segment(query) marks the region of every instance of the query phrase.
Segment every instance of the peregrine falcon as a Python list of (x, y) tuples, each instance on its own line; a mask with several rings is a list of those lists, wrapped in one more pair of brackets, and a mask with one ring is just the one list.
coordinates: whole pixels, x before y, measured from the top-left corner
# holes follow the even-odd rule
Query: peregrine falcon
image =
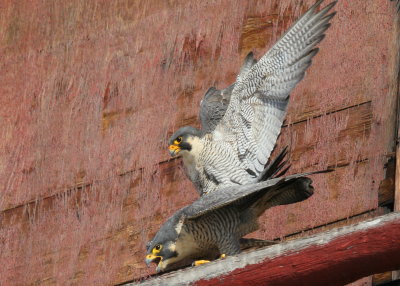
[[(200, 195), (229, 186), (251, 184), (258, 182), (279, 135), (289, 101), (289, 94), (303, 77), (313, 58), (318, 52), (317, 44), (323, 39), (333, 17), (335, 13), (327, 14), (337, 2), (332, 2), (318, 12), (317, 9), (324, 0), (318, 0), (257, 63), (251, 54), (247, 57), (234, 85), (228, 87), (226, 91), (220, 92), (221, 98), (225, 95), (230, 97), (228, 105), (217, 98), (214, 103), (211, 99), (218, 95), (218, 91), (214, 89), (208, 90), (201, 106), (200, 116), (203, 129), (201, 130), (188, 126), (181, 128), (173, 134), (169, 141), (169, 151), (172, 156), (182, 156), (186, 173), (195, 186)], [(206, 109), (211, 106), (211, 110), (222, 111), (211, 113)]]
[[(304, 173), (283, 177), (279, 177), (254, 184), (228, 187), (202, 196), (192, 204), (179, 210), (165, 222), (155, 236), (147, 245), (147, 253), (145, 261), (148, 265), (153, 262), (157, 264), (157, 272), (167, 271), (190, 265), (194, 262), (204, 262), (228, 255), (238, 254), (243, 249), (257, 245), (261, 246), (274, 244), (275, 242), (242, 238), (246, 235), (258, 229), (257, 219), (268, 209), (275, 206), (290, 204), (302, 201), (310, 197), (313, 193), (312, 180), (306, 177), (313, 173)], [(272, 164), (268, 171), (274, 177), (284, 163), (281, 163), (283, 155)], [(204, 260), (197, 261), (199, 259), (208, 259)]]

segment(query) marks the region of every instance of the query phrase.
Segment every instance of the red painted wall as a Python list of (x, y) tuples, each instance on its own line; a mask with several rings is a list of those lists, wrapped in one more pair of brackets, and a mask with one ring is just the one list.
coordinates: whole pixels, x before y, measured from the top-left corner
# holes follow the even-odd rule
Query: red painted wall
[[(213, 85), (221, 89), (233, 82), (245, 55), (252, 49), (260, 57), (282, 32), (310, 6), (313, 1), (266, 0), (238, 1), (136, 1), (129, 0), (107, 1), (43, 1), (1, 1), (0, 5), (0, 250), (0, 284), (108, 284), (119, 283), (151, 273), (144, 265), (144, 245), (168, 216), (196, 198), (196, 193), (182, 173), (179, 161), (169, 159), (166, 142), (172, 132), (181, 126), (189, 124), (198, 125), (197, 115), (200, 100), (207, 88)], [(377, 189), (385, 173), (383, 165), (393, 145), (394, 123), (394, 5), (388, 1), (355, 0), (338, 2), (337, 15), (307, 75), (292, 95), (287, 121), (279, 144), (290, 144), (292, 172), (322, 169), (328, 166), (340, 166), (336, 172), (314, 177), (316, 194), (305, 202), (268, 211), (262, 219), (262, 229), (253, 236), (261, 238), (275, 238), (342, 219), (377, 208)]]

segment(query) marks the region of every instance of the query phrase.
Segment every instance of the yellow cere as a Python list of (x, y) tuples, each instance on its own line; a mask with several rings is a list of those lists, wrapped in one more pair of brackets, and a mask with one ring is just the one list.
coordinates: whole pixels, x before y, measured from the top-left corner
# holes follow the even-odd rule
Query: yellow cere
[(169, 150), (173, 151), (174, 150), (180, 150), (180, 147), (175, 145), (170, 145), (169, 148)]

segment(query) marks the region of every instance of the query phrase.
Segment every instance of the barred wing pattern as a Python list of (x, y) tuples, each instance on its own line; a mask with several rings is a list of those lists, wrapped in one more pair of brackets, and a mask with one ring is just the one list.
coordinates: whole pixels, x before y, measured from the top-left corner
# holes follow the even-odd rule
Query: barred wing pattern
[(223, 117), (213, 133), (214, 140), (227, 141), (237, 152), (239, 158), (243, 164), (257, 175), (261, 173), (274, 147), (282, 125), (288, 104), (290, 92), (304, 76), (306, 70), (310, 65), (312, 59), (319, 50), (315, 47), (324, 37), (324, 33), (330, 26), (329, 22), (335, 13), (327, 14), (337, 1), (331, 3), (317, 13), (316, 9), (324, 0), (320, 0), (313, 5), (263, 57), (245, 73), (240, 73), (232, 93), (229, 105)]
[[(219, 90), (214, 87), (209, 88), (205, 94), (203, 99), (200, 104), (200, 118), (202, 129), (202, 133), (205, 134), (213, 132), (218, 124), (223, 117), (229, 104), (232, 92), (234, 88), (236, 83), (234, 83), (223, 90)], [(239, 78), (243, 77), (250, 69), (256, 62), (256, 61), (252, 52), (250, 52), (245, 59), (242, 67), (238, 77)]]
[[(314, 174), (322, 173), (327, 171), (318, 171), (314, 172), (296, 174), (281, 178), (276, 178), (254, 184), (240, 185), (228, 187), (221, 189), (217, 192), (212, 192), (204, 196), (202, 196), (184, 209), (184, 213), (187, 219), (194, 219), (211, 212), (229, 205), (232, 205), (236, 203), (242, 203), (251, 196), (261, 192), (266, 195), (265, 200), (273, 200), (275, 194), (286, 185), (299, 179), (304, 178), (308, 180), (307, 176)], [(283, 201), (276, 203), (276, 205), (283, 204)]]

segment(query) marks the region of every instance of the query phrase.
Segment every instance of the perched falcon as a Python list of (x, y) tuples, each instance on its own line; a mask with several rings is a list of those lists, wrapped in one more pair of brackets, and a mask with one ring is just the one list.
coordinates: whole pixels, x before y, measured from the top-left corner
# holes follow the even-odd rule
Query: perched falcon
[[(190, 265), (200, 259), (212, 260), (222, 256), (238, 254), (241, 250), (255, 246), (262, 246), (274, 244), (275, 242), (242, 238), (246, 235), (258, 229), (257, 219), (263, 214), (265, 210), (275, 206), (295, 203), (305, 200), (313, 194), (312, 180), (306, 177), (310, 173), (276, 178), (254, 184), (228, 187), (201, 197), (190, 205), (179, 210), (165, 222), (152, 240), (147, 244), (147, 253), (145, 261), (148, 265), (153, 262), (157, 264), (157, 272), (167, 271)], [(278, 160), (274, 162), (268, 170), (273, 177), (282, 166), (281, 160), (283, 156), (279, 156)], [(209, 262), (201, 260), (197, 262)]]
[(260, 181), (260, 176), (277, 140), (289, 101), (289, 94), (296, 85), (303, 77), (313, 58), (319, 50), (315, 46), (324, 38), (324, 34), (330, 25), (330, 21), (335, 13), (327, 14), (337, 2), (332, 2), (317, 13), (317, 9), (324, 0), (319, 0), (296, 22), (274, 46), (257, 62), (253, 59), (252, 53), (247, 57), (234, 85), (220, 92), (214, 89), (208, 91), (201, 105), (200, 115), (202, 126), (202, 130), (188, 126), (180, 129), (172, 135), (169, 141), (169, 149), (171, 156), (182, 156), (186, 172), (189, 178), (194, 184), (200, 195), (229, 186), (255, 183)]

